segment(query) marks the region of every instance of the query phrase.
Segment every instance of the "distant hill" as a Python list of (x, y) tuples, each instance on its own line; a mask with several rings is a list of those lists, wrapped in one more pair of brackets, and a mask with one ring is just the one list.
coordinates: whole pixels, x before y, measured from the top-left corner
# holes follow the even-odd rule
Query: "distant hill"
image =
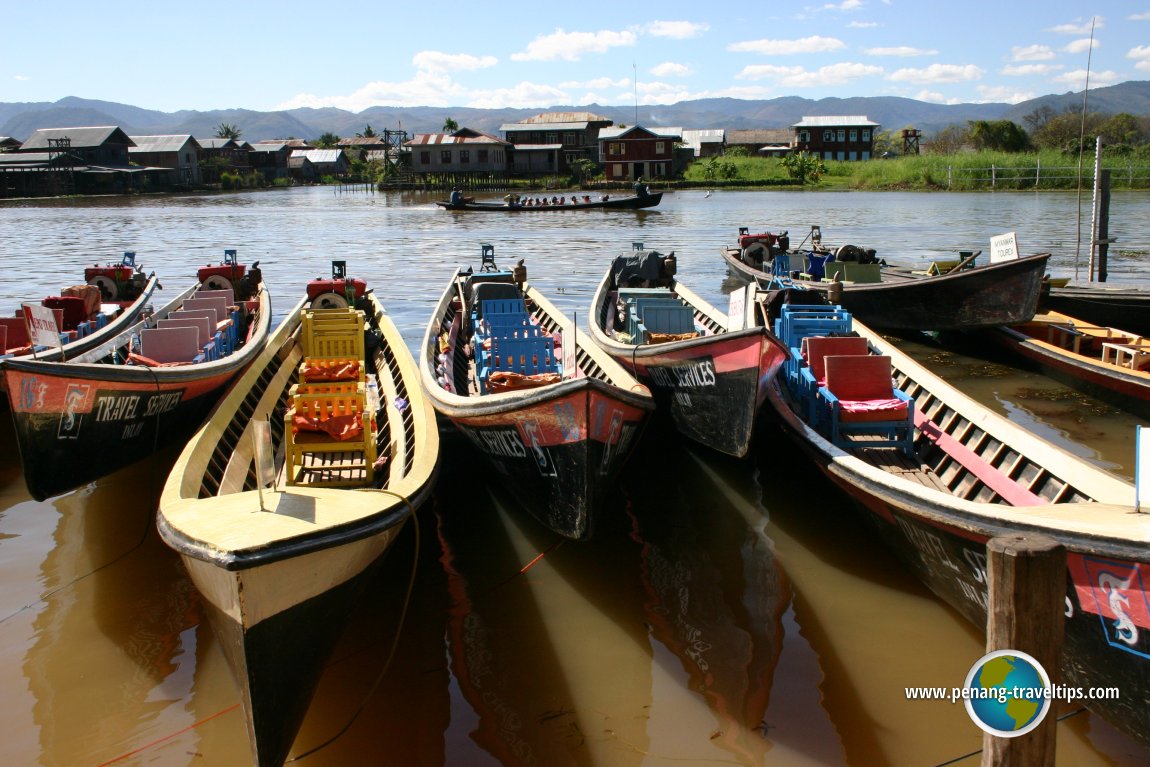
[[(498, 135), (500, 126), (547, 111), (589, 111), (608, 117), (618, 125), (638, 124), (650, 127), (748, 129), (786, 128), (809, 115), (864, 115), (890, 131), (913, 126), (928, 135), (950, 125), (973, 120), (1009, 119), (1024, 126), (1024, 117), (1047, 105), (1057, 112), (1082, 109), (1083, 92), (1048, 95), (1014, 105), (1003, 103), (946, 105), (894, 97), (867, 97), (808, 99), (792, 96), (766, 100), (720, 98), (685, 101), (668, 105), (612, 106), (598, 105), (558, 105), (543, 109), (479, 109), (459, 107), (371, 107), (358, 113), (332, 108), (307, 108), (270, 112), (237, 109), (204, 111), (185, 110), (169, 113), (109, 102), (68, 96), (55, 102), (0, 103), (0, 135), (26, 140), (38, 128), (107, 125), (118, 125), (130, 135), (189, 133), (198, 137), (212, 137), (221, 123), (236, 125), (248, 141), (272, 138), (314, 139), (328, 132), (344, 137), (354, 136), (370, 124), (375, 131), (403, 129), (410, 134), (440, 131), (446, 119), (453, 119), (458, 125)], [(1087, 104), (1089, 111), (1150, 115), (1150, 81), (1134, 81), (1090, 90)]]

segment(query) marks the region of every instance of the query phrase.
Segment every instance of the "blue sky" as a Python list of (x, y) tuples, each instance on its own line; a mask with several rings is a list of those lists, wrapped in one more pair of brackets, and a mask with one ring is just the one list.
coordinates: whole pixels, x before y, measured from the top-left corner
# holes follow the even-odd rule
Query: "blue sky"
[(208, 2), (185, 4), (130, 0), (109, 4), (61, 0), (46, 5), (11, 3), (0, 18), (0, 102), (52, 101), (71, 95), (172, 112), (182, 109), (337, 107), (356, 112), (373, 105), (543, 108), (555, 105), (603, 105), (662, 104), (707, 97), (737, 98), (899, 96), (940, 103), (1017, 102), (1043, 95), (1083, 89), (1089, 64), (1090, 88), (1150, 78), (1150, 0), (1094, 3), (1007, 1), (854, 0), (810, 5), (767, 2), (691, 2), (575, 4), (522, 2), (353, 4)]

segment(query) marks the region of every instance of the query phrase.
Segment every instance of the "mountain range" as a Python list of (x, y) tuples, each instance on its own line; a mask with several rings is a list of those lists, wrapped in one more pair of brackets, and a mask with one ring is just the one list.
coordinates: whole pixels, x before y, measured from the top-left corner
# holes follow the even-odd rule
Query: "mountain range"
[[(927, 136), (945, 127), (971, 120), (1010, 120), (1025, 127), (1024, 117), (1047, 106), (1057, 113), (1082, 110), (1082, 91), (1040, 97), (1015, 104), (1001, 103), (940, 104), (896, 97), (864, 97), (811, 99), (789, 96), (766, 100), (719, 98), (684, 101), (669, 105), (607, 106), (597, 105), (559, 105), (544, 109), (481, 109), (458, 107), (396, 107), (376, 106), (357, 112), (333, 108), (303, 108), (266, 112), (243, 109), (165, 112), (105, 101), (68, 97), (52, 102), (0, 102), (0, 135), (25, 140), (39, 128), (116, 125), (130, 135), (190, 134), (202, 138), (214, 136), (219, 124), (235, 125), (247, 141), (276, 138), (316, 139), (326, 132), (349, 138), (371, 126), (374, 131), (403, 130), (409, 134), (439, 132), (447, 119), (453, 120), (457, 125), (500, 136), (499, 127), (545, 112), (592, 112), (610, 118), (615, 124), (692, 129), (786, 129), (806, 116), (831, 115), (864, 115), (887, 130), (917, 128)], [(1150, 115), (1150, 81), (1131, 81), (1089, 91), (1087, 110), (1107, 114)]]

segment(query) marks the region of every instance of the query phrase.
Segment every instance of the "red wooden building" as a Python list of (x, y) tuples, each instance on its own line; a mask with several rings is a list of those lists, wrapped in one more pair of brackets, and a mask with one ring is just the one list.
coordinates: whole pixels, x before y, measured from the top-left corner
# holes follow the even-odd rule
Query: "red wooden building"
[(641, 126), (601, 128), (598, 135), (599, 161), (604, 170), (605, 180), (612, 181), (667, 178), (674, 175), (675, 145), (682, 140), (678, 133), (664, 133), (657, 129), (646, 129)]
[(795, 135), (795, 152), (804, 151), (827, 160), (853, 161), (871, 159), (873, 155), (874, 136), (880, 125), (863, 116), (804, 116), (801, 122), (792, 125)]

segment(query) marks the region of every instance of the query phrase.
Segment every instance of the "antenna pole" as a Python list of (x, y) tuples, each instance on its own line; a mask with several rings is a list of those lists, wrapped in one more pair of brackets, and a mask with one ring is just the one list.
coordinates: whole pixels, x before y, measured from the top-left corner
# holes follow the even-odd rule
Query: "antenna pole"
[[(1083, 143), (1089, 84), (1093, 45), (1093, 39), (1096, 17), (1092, 17), (1091, 29), (1086, 78), (1080, 123), (1078, 162), (1077, 216), (1076, 231), (1075, 278), (1077, 282), (1080, 258), (1081, 236), (1082, 171), (1083, 155)], [(1088, 281), (1093, 281), (1093, 241), (1091, 247), (1091, 261)]]

